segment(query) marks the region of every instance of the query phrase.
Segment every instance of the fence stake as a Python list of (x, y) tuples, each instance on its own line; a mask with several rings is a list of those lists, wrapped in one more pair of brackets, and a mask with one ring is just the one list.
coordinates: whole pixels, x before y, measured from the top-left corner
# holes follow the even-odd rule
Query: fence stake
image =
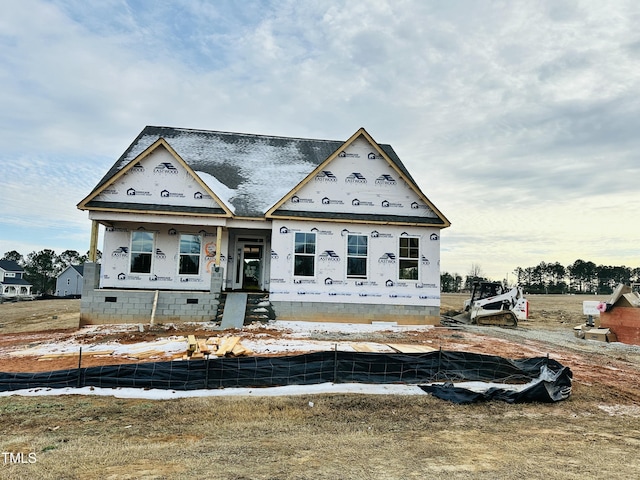
[(337, 381), (338, 361), (337, 343), (335, 344), (334, 345), (334, 383), (338, 383)]
[(210, 356), (207, 354), (205, 358), (205, 389), (208, 389), (209, 369), (209, 360)]
[(79, 350), (78, 367), (78, 371), (77, 388), (80, 388), (81, 386), (81, 377), (82, 373), (81, 369), (82, 353), (82, 348), (81, 346)]

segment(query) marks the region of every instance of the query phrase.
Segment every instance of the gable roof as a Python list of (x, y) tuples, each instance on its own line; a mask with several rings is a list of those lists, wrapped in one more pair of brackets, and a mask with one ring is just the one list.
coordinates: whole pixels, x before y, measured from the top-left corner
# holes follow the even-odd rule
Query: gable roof
[[(142, 211), (153, 213), (177, 213), (185, 215), (203, 215), (248, 218), (265, 218), (283, 217), (277, 209), (326, 165), (335, 159), (356, 139), (363, 137), (433, 212), (432, 217), (397, 216), (357, 215), (350, 213), (287, 212), (284, 216), (330, 220), (348, 219), (356, 221), (383, 223), (413, 223), (447, 227), (451, 224), (427, 198), (390, 145), (377, 143), (362, 127), (346, 141), (308, 139), (154, 126), (147, 126), (114, 164), (89, 195), (78, 204), (78, 208), (87, 210)], [(166, 149), (212, 197), (219, 206), (160, 205), (153, 203), (132, 203), (125, 201), (105, 201), (95, 197), (160, 147)], [(221, 192), (225, 198), (218, 197)]]
[[(424, 194), (420, 189), (397, 156), (393, 160), (385, 151), (368, 133), (364, 128), (360, 128), (337, 150), (320, 164), (271, 208), (266, 213), (267, 218), (279, 217), (302, 218), (312, 218), (320, 220), (344, 220), (369, 223), (413, 223), (435, 225), (447, 228), (450, 224), (446, 218)], [(356, 140), (362, 136), (367, 142), (392, 168), (408, 186), (433, 212), (433, 217), (421, 217), (401, 215), (359, 214), (351, 212), (347, 213), (310, 211), (302, 212), (291, 211), (279, 212), (278, 208), (290, 199), (312, 179), (338, 157)]]
[(83, 274), (84, 265), (71, 265), (71, 266), (78, 274), (82, 276)]
[[(77, 207), (83, 209), (91, 209), (91, 200), (117, 176), (158, 140), (163, 139), (187, 166), (197, 174), (201, 172), (213, 177), (231, 192), (226, 201), (236, 217), (264, 217), (266, 211), (298, 185), (312, 171), (340, 149), (344, 145), (344, 141), (308, 139), (154, 126), (146, 126), (124, 153), (114, 164), (93, 190)], [(390, 145), (381, 144), (380, 148), (399, 171), (415, 184), (411, 176)], [(195, 213), (208, 213), (203, 211)]]
[(24, 272), (24, 269), (16, 262), (12, 260), (0, 260), (0, 268), (8, 272)]

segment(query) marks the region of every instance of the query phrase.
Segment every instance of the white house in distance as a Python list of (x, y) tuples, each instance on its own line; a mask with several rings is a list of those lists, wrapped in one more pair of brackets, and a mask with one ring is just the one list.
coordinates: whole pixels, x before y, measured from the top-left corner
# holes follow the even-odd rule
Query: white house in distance
[(27, 299), (31, 300), (33, 299), (31, 290), (32, 286), (28, 281), (23, 278), (24, 270), (18, 263), (12, 260), (0, 260), (0, 298), (14, 300)]
[(68, 265), (58, 276), (56, 280), (56, 296), (66, 297), (67, 296), (72, 296), (77, 297), (81, 296), (83, 287), (83, 265)]
[(395, 321), (401, 324), (438, 324), (440, 301), (440, 232), (451, 224), (420, 189), (391, 146), (377, 143), (361, 128), (345, 141), (318, 140), (147, 126), (77, 208), (87, 210), (93, 225), (90, 255), (96, 256), (98, 223), (105, 227), (102, 263), (99, 275), (94, 263), (85, 264), (85, 285), (81, 307), (81, 323), (148, 322), (152, 311), (157, 322), (204, 321), (214, 318), (224, 292), (255, 291), (267, 294), (278, 319), (355, 322)]

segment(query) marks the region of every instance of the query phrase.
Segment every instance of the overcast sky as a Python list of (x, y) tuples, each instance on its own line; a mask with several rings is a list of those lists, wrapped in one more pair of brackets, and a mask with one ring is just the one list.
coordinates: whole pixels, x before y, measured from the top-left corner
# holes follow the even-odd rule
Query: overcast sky
[(0, 255), (14, 249), (25, 255), (43, 249), (88, 251), (91, 222), (76, 207), (146, 124), (285, 136), (345, 140), (363, 126), (378, 142), (391, 144), (428, 197), (453, 224), (442, 232), (441, 270), (466, 275), (475, 263), (490, 278), (514, 280), (513, 269), (557, 261), (566, 266), (579, 259), (607, 265), (640, 266), (640, 8), (638, 1), (499, 1), (339, 0), (226, 1), (22, 0), (3, 3), (0, 27)]

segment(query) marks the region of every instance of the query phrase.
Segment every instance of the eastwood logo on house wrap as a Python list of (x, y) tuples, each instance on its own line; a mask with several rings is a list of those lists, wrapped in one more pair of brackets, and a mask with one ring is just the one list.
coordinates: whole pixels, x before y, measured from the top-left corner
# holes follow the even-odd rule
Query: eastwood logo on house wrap
[(129, 188), (126, 192), (127, 196), (151, 196), (151, 193), (148, 191), (140, 191), (133, 188)]
[(340, 261), (340, 257), (339, 256), (335, 251), (331, 250), (325, 250), (323, 253), (318, 256), (318, 259), (322, 261)]
[(171, 197), (175, 197), (184, 198), (184, 194), (182, 193), (172, 193), (167, 190), (162, 190), (160, 194), (160, 196), (166, 198)]
[(439, 237), (436, 233), (434, 233), (430, 235), (430, 240), (435, 241), (436, 241), (440, 238)]
[(114, 258), (124, 258), (128, 256), (128, 247), (124, 246), (121, 246), (112, 252), (111, 256)]
[(271, 259), (276, 260), (280, 259), (279, 258), (279, 256), (277, 252), (273, 250), (271, 250)]
[(372, 160), (377, 159), (382, 159), (384, 158), (380, 155), (374, 152), (370, 152), (367, 156), (367, 158)]
[(366, 184), (367, 182), (366, 178), (360, 173), (358, 172), (353, 172), (345, 178), (345, 183), (353, 183)]
[(344, 202), (341, 200), (332, 200), (327, 197), (323, 197), (321, 201), (323, 205), (328, 205), (333, 204), (342, 205)]
[(396, 181), (391, 175), (387, 174), (383, 174), (376, 179), (375, 182), (376, 185), (396, 185)]
[(384, 264), (395, 263), (396, 259), (395, 254), (391, 252), (386, 252), (388, 253), (384, 253), (378, 260), (378, 263)]
[(131, 168), (130, 172), (140, 173), (145, 171), (145, 169), (140, 162), (138, 162)]
[(388, 207), (395, 208), (402, 208), (403, 206), (403, 204), (399, 203), (394, 203), (387, 201), (389, 200), (384, 200), (381, 202), (381, 206), (385, 208), (390, 208)]
[(153, 170), (154, 174), (178, 174), (179, 172), (178, 170), (172, 163), (168, 162), (163, 162), (156, 166)]
[(156, 248), (155, 257), (155, 258), (160, 259), (166, 259), (166, 255), (160, 248)]
[(102, 194), (111, 195), (116, 195), (120, 192), (117, 189), (113, 188), (109, 189), (106, 189), (102, 191)]
[(328, 170), (324, 170), (320, 172), (315, 176), (315, 181), (320, 182), (337, 182), (337, 178), (335, 176), (331, 171)]
[(430, 265), (430, 260), (423, 255), (421, 257), (421, 261), (422, 265)]

